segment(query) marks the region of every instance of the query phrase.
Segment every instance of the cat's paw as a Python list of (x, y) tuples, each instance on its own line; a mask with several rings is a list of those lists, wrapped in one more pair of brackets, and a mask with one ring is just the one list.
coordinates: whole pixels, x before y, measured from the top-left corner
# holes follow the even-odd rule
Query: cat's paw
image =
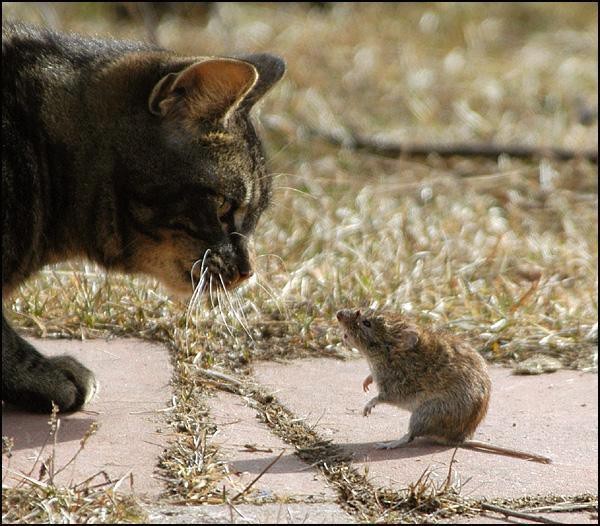
[(99, 384), (96, 380), (94, 374), (87, 368), (72, 357), (66, 355), (53, 358), (49, 358), (50, 366), (54, 369), (52, 382), (47, 387), (44, 394), (47, 399), (47, 403), (50, 407), (52, 400), (59, 408), (60, 412), (71, 412), (79, 409), (93, 398), (99, 388)]

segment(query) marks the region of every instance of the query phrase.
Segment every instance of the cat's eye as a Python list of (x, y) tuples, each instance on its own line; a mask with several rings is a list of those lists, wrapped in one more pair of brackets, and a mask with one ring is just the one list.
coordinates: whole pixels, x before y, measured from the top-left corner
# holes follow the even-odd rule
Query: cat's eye
[(221, 197), (218, 202), (218, 207), (217, 211), (219, 219), (222, 223), (226, 223), (228, 219), (227, 216), (231, 211), (233, 209), (233, 205), (231, 201), (224, 197)]
[(368, 320), (363, 320), (363, 325), (370, 328), (371, 326), (371, 322)]
[(182, 218), (177, 218), (169, 221), (168, 225), (171, 229), (183, 231), (190, 235), (194, 236), (198, 235), (198, 231), (196, 225), (189, 220)]

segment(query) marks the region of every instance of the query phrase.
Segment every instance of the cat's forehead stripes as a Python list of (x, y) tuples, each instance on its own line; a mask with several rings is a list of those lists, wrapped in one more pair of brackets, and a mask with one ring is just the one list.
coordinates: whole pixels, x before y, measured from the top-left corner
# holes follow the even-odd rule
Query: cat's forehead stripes
[(245, 195), (242, 201), (242, 206), (248, 206), (252, 204), (254, 188), (254, 183), (253, 178), (247, 178), (244, 182)]
[(244, 183), (245, 195), (239, 207), (234, 213), (234, 221), (236, 230), (240, 231), (243, 230), (247, 222), (246, 220), (250, 213), (256, 206), (255, 182), (253, 177), (245, 179)]

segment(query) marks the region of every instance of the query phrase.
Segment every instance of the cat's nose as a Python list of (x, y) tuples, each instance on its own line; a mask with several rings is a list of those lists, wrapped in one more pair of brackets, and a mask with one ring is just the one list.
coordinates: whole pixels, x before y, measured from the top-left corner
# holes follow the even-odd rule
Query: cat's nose
[(239, 269), (239, 277), (240, 281), (246, 280), (252, 277), (254, 273), (252, 269), (248, 268), (249, 269)]
[(244, 257), (237, 260), (237, 268), (238, 280), (241, 282), (246, 280), (252, 277), (254, 272), (253, 271), (253, 266), (247, 257)]

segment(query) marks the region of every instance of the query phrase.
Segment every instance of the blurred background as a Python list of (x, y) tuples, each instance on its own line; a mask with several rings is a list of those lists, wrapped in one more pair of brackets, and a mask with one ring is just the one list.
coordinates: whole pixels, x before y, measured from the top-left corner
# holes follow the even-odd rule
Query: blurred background
[(401, 143), (509, 144), (597, 151), (598, 30), (597, 3), (209, 3), (8, 3), (3, 3), (2, 20), (17, 18), (66, 31), (152, 41), (186, 55), (223, 55), (263, 51), (279, 54), (288, 62), (287, 76), (264, 100), (256, 115), (274, 175), (273, 206), (263, 217), (256, 231), (257, 276), (218, 309), (202, 306), (191, 310), (172, 301), (158, 284), (147, 279), (105, 275), (90, 265), (76, 263), (49, 268), (36, 280), (26, 284), (12, 306), (13, 322), (34, 334), (73, 336), (119, 333), (166, 340), (185, 349), (185, 360), (204, 350), (203, 361), (237, 368), (254, 360), (310, 354), (343, 355), (334, 317), (337, 308), (355, 305), (392, 308), (448, 328), (471, 339), (490, 361), (516, 362), (537, 353), (554, 356), (566, 367), (592, 370), (597, 367), (597, 163), (582, 158), (564, 162), (542, 157), (518, 160), (506, 154), (491, 158), (431, 155), (393, 159), (334, 145), (308, 132), (315, 128), (343, 136), (351, 132)]

